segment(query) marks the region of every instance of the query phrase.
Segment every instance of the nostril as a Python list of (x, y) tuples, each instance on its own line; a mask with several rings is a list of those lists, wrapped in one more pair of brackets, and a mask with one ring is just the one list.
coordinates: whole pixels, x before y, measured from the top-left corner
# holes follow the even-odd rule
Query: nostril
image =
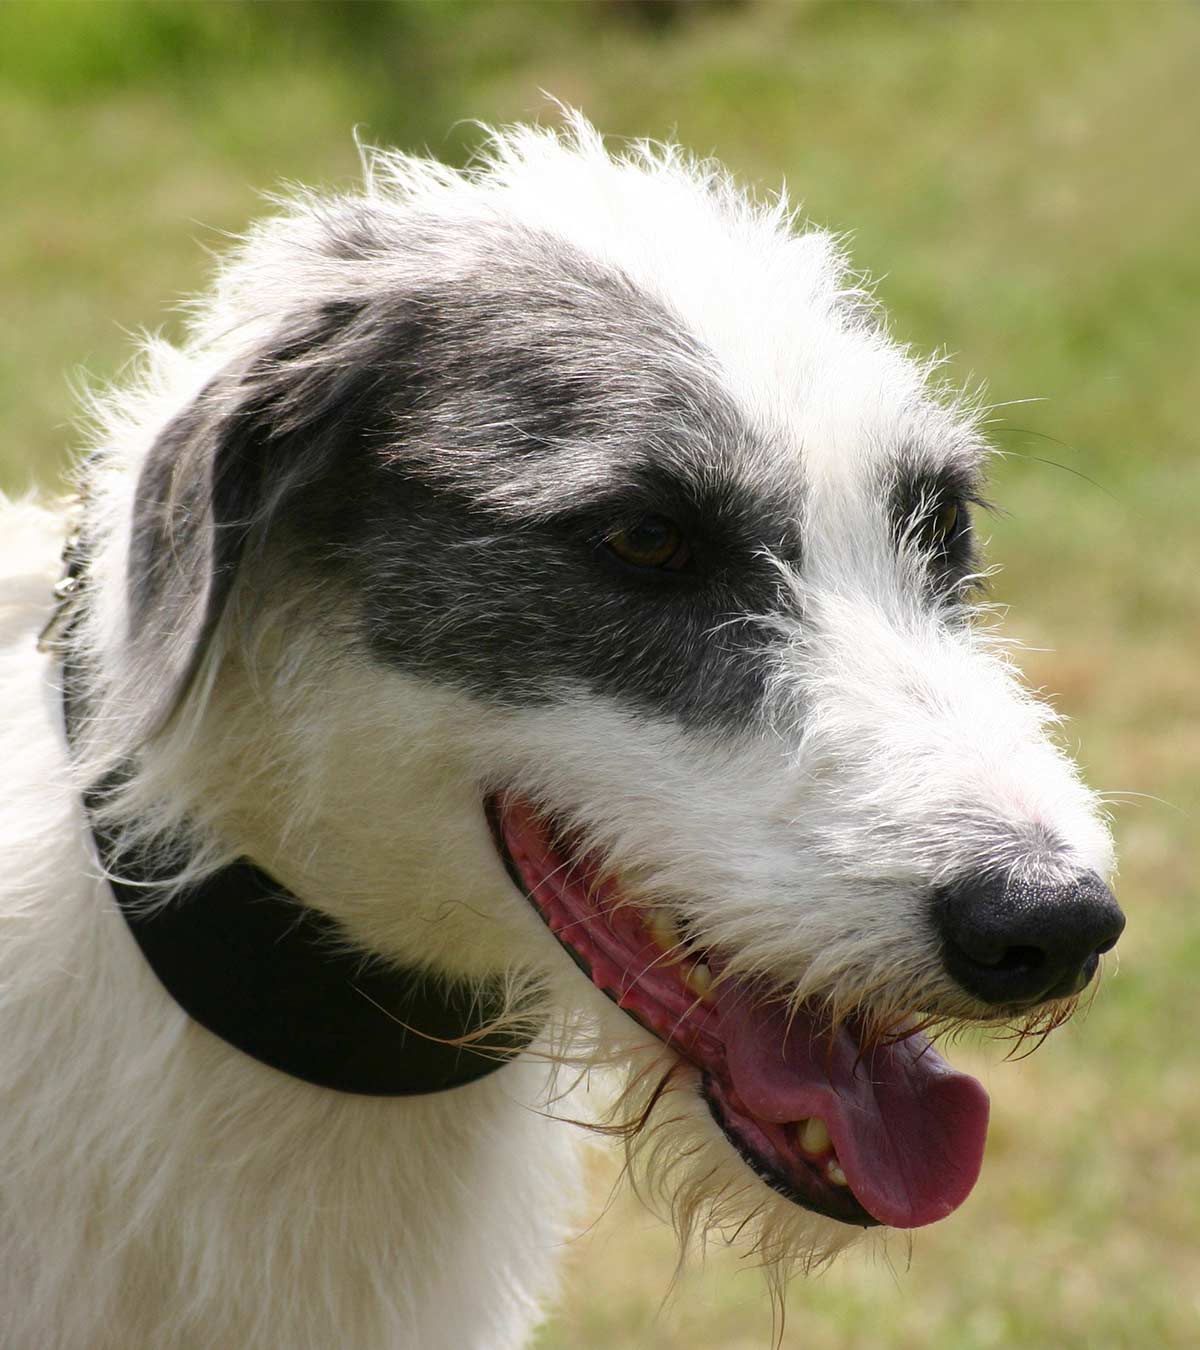
[(1046, 964), (1046, 954), (1038, 948), (1025, 945), (1019, 945), (1008, 948), (997, 958), (990, 960), (976, 958), (979, 964), (991, 970), (1003, 972), (1023, 972), (1036, 970)]

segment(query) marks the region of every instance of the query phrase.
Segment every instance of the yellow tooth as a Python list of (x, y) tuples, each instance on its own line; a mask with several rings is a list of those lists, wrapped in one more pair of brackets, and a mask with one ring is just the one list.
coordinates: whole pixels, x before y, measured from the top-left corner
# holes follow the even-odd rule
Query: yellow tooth
[(831, 1160), (827, 1165), (825, 1171), (826, 1176), (829, 1181), (837, 1186), (848, 1187), (848, 1181), (843, 1169), (837, 1161)]
[(798, 1123), (797, 1128), (799, 1146), (808, 1154), (819, 1155), (829, 1150), (831, 1145), (831, 1137), (823, 1120), (818, 1117), (813, 1117)]
[(703, 1000), (709, 1000), (713, 979), (710, 969), (704, 962), (697, 962), (690, 967), (685, 977), (685, 981), (689, 989)]
[(676, 956), (680, 954), (683, 943), (682, 934), (664, 911), (656, 909), (648, 911), (647, 927), (654, 942), (664, 952)]

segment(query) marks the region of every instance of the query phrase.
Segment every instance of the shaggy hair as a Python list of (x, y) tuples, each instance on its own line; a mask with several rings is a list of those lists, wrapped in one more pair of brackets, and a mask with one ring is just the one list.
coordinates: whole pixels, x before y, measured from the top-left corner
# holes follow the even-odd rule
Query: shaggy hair
[[(8, 785), (0, 806), (0, 1243), (0, 1340), (17, 1350), (237, 1347), (519, 1347), (554, 1294), (563, 1240), (579, 1217), (582, 1122), (623, 1136), (639, 1187), (690, 1238), (717, 1227), (759, 1247), (775, 1276), (833, 1253), (857, 1232), (767, 1185), (714, 1117), (693, 1062), (616, 1007), (568, 958), (507, 871), (482, 804), (530, 801), (591, 892), (620, 881), (614, 908), (667, 914), (688, 951), (720, 953), (716, 982), (857, 1028), (864, 1050), (929, 1025), (991, 1020), (1024, 1027), (1069, 1011), (1068, 996), (1010, 1006), (965, 987), (947, 967), (933, 903), (969, 876), (1048, 887), (1111, 871), (1110, 841), (1095, 800), (1053, 738), (1055, 716), (1023, 687), (1000, 642), (976, 617), (981, 566), (968, 508), (981, 497), (986, 450), (975, 409), (894, 341), (833, 236), (798, 224), (784, 197), (763, 203), (673, 146), (636, 145), (617, 156), (577, 117), (566, 132), (508, 129), (464, 172), (391, 152), (368, 152), (363, 189), (345, 196), (292, 195), (226, 258), (181, 347), (148, 339), (138, 377), (95, 401), (97, 434), (82, 472), (84, 593), (68, 643), (86, 656), (73, 758), (61, 736), (58, 657), (33, 648), (49, 612), (65, 524), (55, 509), (10, 503), (0, 518), (0, 745)], [(458, 1091), (398, 1100), (337, 1094), (278, 1074), (196, 1026), (166, 995), (134, 946), (93, 855), (80, 792), (120, 771), (96, 812), (121, 849), (170, 857), (180, 886), (246, 856), (337, 925), (356, 949), (469, 985), (499, 977), (533, 1042), (512, 1064)], [(613, 557), (647, 520), (679, 523), (688, 560), (669, 574)], [(607, 1104), (584, 1088), (598, 1067), (617, 1084)]]

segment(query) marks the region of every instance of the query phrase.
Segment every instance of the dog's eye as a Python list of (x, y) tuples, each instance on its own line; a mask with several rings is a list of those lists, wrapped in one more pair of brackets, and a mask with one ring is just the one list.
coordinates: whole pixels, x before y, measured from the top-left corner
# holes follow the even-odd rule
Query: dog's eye
[(605, 540), (606, 547), (624, 563), (637, 567), (677, 571), (685, 568), (690, 559), (690, 550), (681, 530), (673, 521), (661, 515), (648, 514)]
[(954, 500), (947, 500), (940, 505), (933, 520), (933, 535), (940, 542), (944, 542), (951, 538), (956, 531), (961, 509), (959, 503)]
[(946, 550), (959, 533), (966, 520), (966, 513), (962, 503), (957, 498), (949, 497), (938, 502), (928, 518), (924, 528), (924, 532), (927, 544), (930, 548), (940, 551)]

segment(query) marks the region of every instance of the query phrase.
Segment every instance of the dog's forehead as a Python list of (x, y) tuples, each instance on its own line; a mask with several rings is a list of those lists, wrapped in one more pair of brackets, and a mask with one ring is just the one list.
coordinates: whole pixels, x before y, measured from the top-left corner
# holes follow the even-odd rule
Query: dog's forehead
[(753, 496), (779, 507), (798, 498), (803, 484), (800, 461), (740, 407), (714, 354), (664, 297), (640, 286), (617, 267), (587, 256), (560, 238), (509, 227), (472, 261), (473, 266), (450, 277), (427, 276), (417, 294), (407, 290), (395, 298), (393, 318), (384, 317), (382, 339), (400, 391), (393, 412), (398, 425), (389, 449), (397, 466), (463, 491), (479, 504), (530, 519), (563, 514), (603, 499), (679, 491), (693, 498)]
[(837, 263), (822, 246), (825, 291), (815, 283), (808, 234), (779, 243), (783, 258), (794, 244), (799, 278), (783, 286), (779, 259), (725, 240), (731, 261), (688, 280), (652, 248), (636, 247), (638, 222), (629, 222), (622, 250), (595, 257), (573, 240), (519, 223), (493, 223), (463, 250), (473, 261), (451, 278), (428, 283), (416, 302), (421, 315), (420, 396), (405, 419), (396, 455), (492, 506), (523, 515), (553, 514), (635, 487), (650, 497), (667, 481), (709, 500), (736, 494), (745, 505), (756, 499), (773, 515), (799, 516), (805, 495), (830, 491), (879, 499), (881, 477), (915, 477), (978, 464), (979, 448), (969, 427), (926, 393), (924, 372), (836, 289)]
[(546, 241), (620, 283), (688, 339), (739, 418), (758, 433), (753, 450), (760, 471), (770, 462), (779, 474), (793, 474), (800, 460), (809, 479), (847, 483), (873, 476), (876, 466), (898, 455), (929, 469), (941, 462), (979, 461), (981, 451), (969, 415), (929, 390), (930, 363), (918, 361), (888, 334), (880, 308), (851, 266), (838, 238), (799, 220), (783, 195), (762, 200), (739, 186), (719, 166), (645, 146), (615, 158), (587, 136), (571, 142), (534, 135), (506, 146), (486, 174), (471, 186), (485, 217), (500, 238), (499, 253), (525, 254), (534, 271), (547, 263)]

